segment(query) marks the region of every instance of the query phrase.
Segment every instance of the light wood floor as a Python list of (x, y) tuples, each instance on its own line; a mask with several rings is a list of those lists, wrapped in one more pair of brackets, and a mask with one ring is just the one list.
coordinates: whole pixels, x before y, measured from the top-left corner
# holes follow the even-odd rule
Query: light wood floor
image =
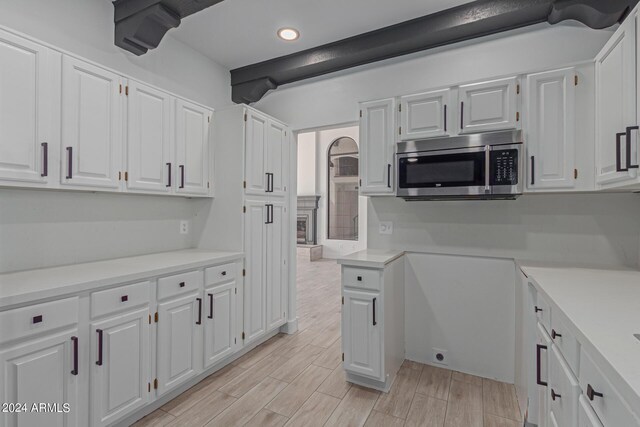
[(195, 386), (138, 422), (134, 426), (208, 426), (363, 426), (488, 427), (520, 427), (522, 423), (513, 386), (495, 381), (408, 361), (404, 363), (389, 393), (381, 393), (345, 382), (341, 361), (340, 334), (340, 270), (335, 261), (327, 260), (312, 262), (298, 256), (298, 300), (299, 332), (292, 335), (279, 334)]

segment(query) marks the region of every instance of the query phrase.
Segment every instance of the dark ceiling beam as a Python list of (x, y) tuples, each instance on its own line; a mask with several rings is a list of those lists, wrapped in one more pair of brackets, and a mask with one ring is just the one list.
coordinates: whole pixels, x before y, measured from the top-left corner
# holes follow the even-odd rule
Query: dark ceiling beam
[(237, 103), (252, 103), (258, 101), (269, 91), (282, 85), (378, 61), (544, 22), (555, 23), (569, 19), (577, 20), (593, 28), (605, 28), (622, 20), (638, 0), (480, 0), (380, 29), (285, 56), (231, 70), (232, 100)]
[(120, 47), (137, 55), (142, 55), (150, 49), (156, 48), (168, 30), (180, 25), (181, 19), (223, 1), (221, 0), (114, 0), (115, 44)]

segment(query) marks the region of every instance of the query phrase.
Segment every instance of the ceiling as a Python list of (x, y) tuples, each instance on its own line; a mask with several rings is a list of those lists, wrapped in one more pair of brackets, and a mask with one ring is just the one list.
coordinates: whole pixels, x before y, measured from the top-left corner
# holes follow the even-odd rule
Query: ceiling
[[(468, 0), (279, 0), (226, 0), (183, 19), (179, 27), (170, 31), (170, 35), (227, 68), (232, 69), (288, 54), (412, 19), (469, 2)], [(276, 35), (277, 30), (283, 27), (295, 27), (302, 34), (296, 42), (281, 41)]]

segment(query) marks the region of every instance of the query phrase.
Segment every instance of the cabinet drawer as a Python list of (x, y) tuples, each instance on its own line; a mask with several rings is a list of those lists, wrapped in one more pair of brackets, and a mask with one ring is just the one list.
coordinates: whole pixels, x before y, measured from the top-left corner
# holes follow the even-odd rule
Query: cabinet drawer
[(179, 274), (158, 279), (158, 299), (160, 300), (169, 298), (178, 295), (194, 291), (199, 289), (202, 283), (203, 277), (202, 271), (193, 271)]
[(547, 334), (551, 334), (551, 307), (542, 295), (541, 296), (540, 292), (537, 293), (535, 309), (538, 320), (546, 330)]
[(91, 293), (91, 316), (94, 318), (135, 307), (149, 303), (150, 299), (149, 293), (150, 289), (150, 282), (142, 282), (112, 289)]
[(557, 311), (551, 319), (551, 338), (560, 350), (563, 356), (576, 376), (579, 374), (579, 365), (580, 345), (575, 337), (565, 325), (564, 318)]
[(222, 265), (208, 268), (205, 271), (205, 285), (211, 285), (225, 282), (234, 279), (236, 275), (235, 273), (236, 267), (235, 263), (230, 263)]
[(78, 297), (69, 298), (25, 307), (2, 312), (0, 312), (0, 343), (3, 343), (18, 339), (23, 339), (33, 335), (68, 326), (74, 325), (78, 323), (78, 312), (79, 308)]
[(379, 290), (381, 289), (381, 276), (382, 270), (348, 267), (343, 267), (343, 286), (346, 287)]
[[(580, 386), (585, 396), (604, 426), (617, 427), (615, 426), (635, 427), (640, 426), (640, 421), (633, 413), (627, 404), (609, 382), (596, 366), (590, 356), (582, 349), (580, 356), (581, 361)], [(599, 397), (596, 393), (603, 394)]]
[(593, 410), (590, 404), (584, 394), (579, 397), (578, 418), (578, 427), (604, 427)]
[(580, 387), (577, 380), (561, 354), (557, 346), (553, 345), (549, 359), (550, 367), (548, 391), (549, 395), (550, 411), (560, 427), (577, 427), (577, 413), (578, 399), (580, 392)]

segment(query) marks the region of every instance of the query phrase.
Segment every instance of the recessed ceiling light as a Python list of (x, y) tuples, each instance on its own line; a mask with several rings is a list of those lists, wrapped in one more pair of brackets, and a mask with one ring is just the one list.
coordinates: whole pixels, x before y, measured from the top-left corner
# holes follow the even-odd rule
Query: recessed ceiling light
[(298, 30), (297, 30), (293, 28), (282, 28), (278, 30), (277, 34), (280, 39), (287, 41), (293, 41), (299, 38), (300, 35)]

